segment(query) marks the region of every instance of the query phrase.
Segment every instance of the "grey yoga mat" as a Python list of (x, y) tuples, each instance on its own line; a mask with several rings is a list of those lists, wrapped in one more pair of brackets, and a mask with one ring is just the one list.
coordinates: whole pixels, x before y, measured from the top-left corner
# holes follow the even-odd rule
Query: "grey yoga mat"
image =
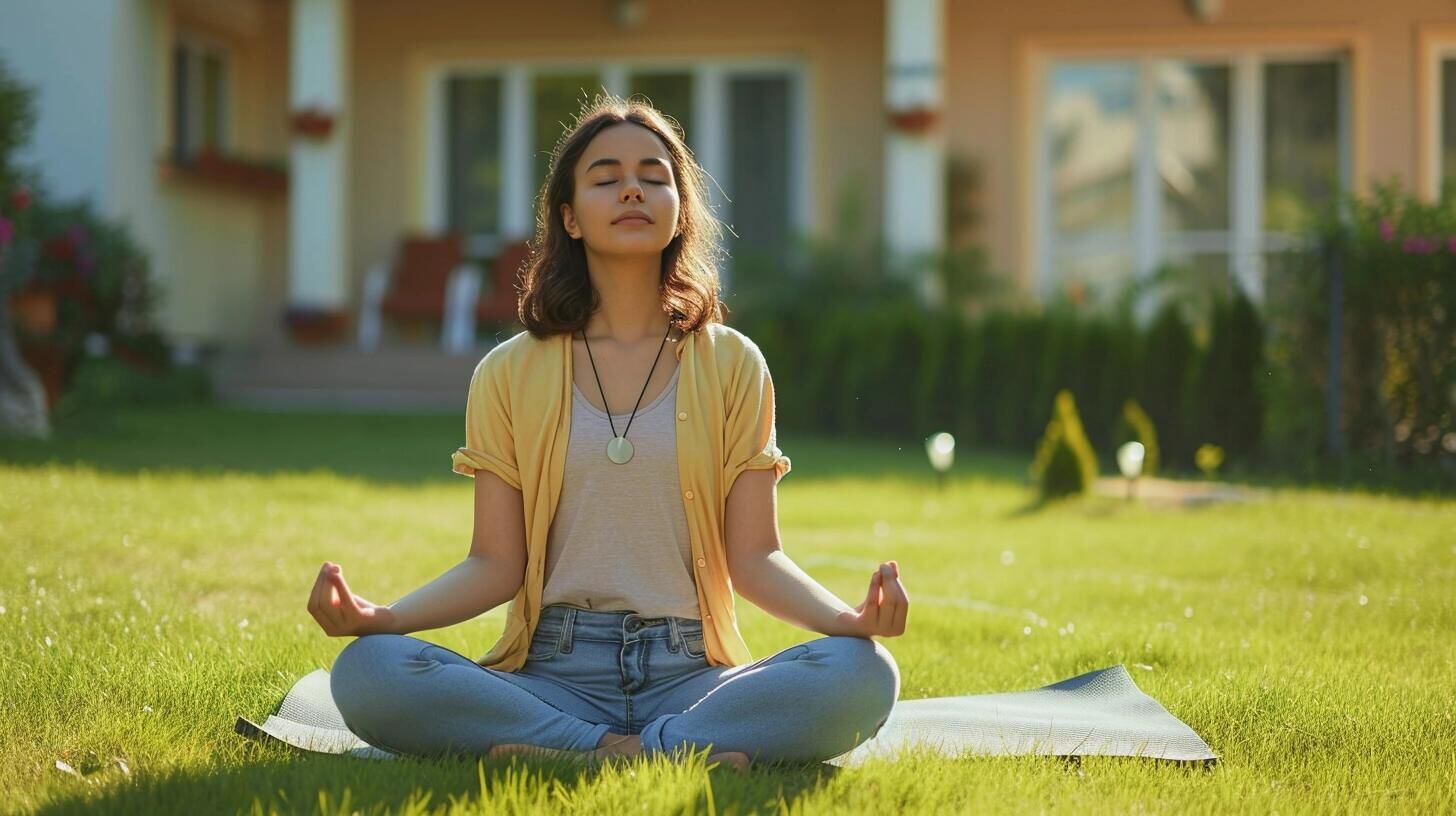
[[(1122, 664), (1028, 691), (898, 701), (878, 735), (827, 763), (852, 768), (870, 759), (889, 758), (910, 747), (950, 756), (987, 755), (1122, 756), (1209, 763), (1218, 757), (1194, 731), (1137, 687)], [(240, 715), (235, 726), (237, 733), (261, 741), (277, 740), (307, 751), (381, 759), (396, 759), (396, 754), (371, 746), (349, 731), (331, 697), (328, 671), (319, 668), (295, 682), (276, 712), (259, 725)]]

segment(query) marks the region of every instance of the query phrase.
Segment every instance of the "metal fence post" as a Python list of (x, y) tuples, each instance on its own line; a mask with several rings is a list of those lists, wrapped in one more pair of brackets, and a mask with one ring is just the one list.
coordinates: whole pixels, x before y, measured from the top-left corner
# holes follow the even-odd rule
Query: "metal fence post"
[(1329, 312), (1326, 404), (1327, 448), (1331, 455), (1342, 459), (1345, 451), (1344, 439), (1341, 427), (1342, 410), (1343, 264), (1342, 241), (1327, 239), (1325, 252), (1329, 289)]

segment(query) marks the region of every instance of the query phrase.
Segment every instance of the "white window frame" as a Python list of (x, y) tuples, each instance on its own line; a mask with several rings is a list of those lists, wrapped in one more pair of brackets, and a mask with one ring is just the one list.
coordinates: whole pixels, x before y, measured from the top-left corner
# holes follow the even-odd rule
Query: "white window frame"
[(1442, 64), (1446, 59), (1456, 60), (1456, 33), (1432, 36), (1423, 46), (1427, 80), (1424, 84), (1425, 131), (1422, 135), (1425, 145), (1425, 160), (1422, 172), (1425, 178), (1425, 192), (1428, 199), (1434, 201), (1440, 196), (1444, 175), (1442, 125), (1443, 115), (1443, 77)]
[(693, 132), (686, 134), (691, 149), (708, 174), (709, 202), (719, 220), (732, 224), (732, 207), (719, 185), (730, 176), (728, 141), (728, 80), (744, 75), (787, 75), (790, 85), (789, 162), (795, 173), (789, 184), (789, 209), (795, 230), (807, 233), (815, 227), (810, 193), (813, 187), (809, 145), (812, 92), (808, 65), (800, 58), (718, 57), (707, 60), (644, 57), (627, 60), (604, 57), (563, 59), (455, 60), (437, 62), (426, 68), (426, 126), (419, 157), (423, 225), (434, 232), (448, 230), (448, 134), (446, 130), (446, 85), (448, 78), (464, 76), (497, 76), (503, 79), (501, 134), (503, 177), (500, 193), (501, 234), (466, 237), (471, 254), (492, 255), (503, 243), (528, 238), (534, 231), (532, 168), (533, 78), (539, 74), (581, 71), (599, 73), (607, 92), (625, 94), (627, 78), (638, 71), (688, 73), (693, 79)]
[(1186, 49), (1155, 47), (1089, 51), (1069, 49), (1050, 50), (1037, 54), (1032, 65), (1032, 126), (1035, 148), (1028, 212), (1035, 240), (1032, 268), (1034, 290), (1042, 300), (1052, 296), (1061, 282), (1052, 271), (1055, 258), (1051, 152), (1048, 129), (1049, 79), (1056, 63), (1101, 61), (1136, 65), (1138, 73), (1137, 129), (1140, 145), (1157, 145), (1158, 128), (1154, 66), (1161, 61), (1222, 65), (1230, 68), (1230, 137), (1231, 169), (1228, 231), (1188, 231), (1170, 241), (1162, 233), (1163, 200), (1159, 192), (1154, 150), (1138, 150), (1133, 169), (1134, 197), (1131, 248), (1135, 275), (1145, 279), (1166, 259), (1197, 252), (1228, 253), (1232, 273), (1255, 303), (1263, 302), (1264, 282), (1263, 253), (1293, 247), (1298, 236), (1263, 230), (1263, 172), (1264, 102), (1263, 69), (1266, 65), (1334, 60), (1338, 67), (1339, 170), (1343, 187), (1352, 183), (1353, 123), (1351, 105), (1351, 49), (1326, 44)]
[[(219, 143), (215, 149), (220, 153), (230, 152), (236, 143), (235, 132), (235, 112), (237, 108), (236, 60), (231, 46), (216, 38), (190, 29), (178, 29), (173, 33), (172, 46), (167, 55), (169, 80), (167, 98), (171, 128), (167, 139), (175, 156), (181, 147), (176, 138), (177, 131), (176, 76), (175, 48), (180, 46), (188, 52), (189, 84), (187, 105), (190, 111), (201, 111), (201, 71), (202, 57), (209, 55), (217, 57), (223, 68), (223, 86), (220, 103)], [(200, 134), (191, 133), (192, 138), (200, 140)], [(190, 129), (193, 125), (189, 122), (185, 125)], [(196, 149), (188, 157), (195, 157)]]

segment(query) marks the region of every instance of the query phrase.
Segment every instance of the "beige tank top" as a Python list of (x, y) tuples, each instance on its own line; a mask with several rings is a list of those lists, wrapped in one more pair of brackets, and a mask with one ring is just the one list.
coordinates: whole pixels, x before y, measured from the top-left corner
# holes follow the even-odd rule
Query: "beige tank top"
[[(542, 604), (563, 603), (604, 611), (630, 610), (647, 617), (670, 616), (701, 618), (691, 566), (691, 550), (686, 513), (678, 486), (675, 409), (680, 364), (661, 394), (638, 410), (626, 435), (635, 449), (631, 461), (618, 465), (606, 458), (606, 446), (613, 434), (606, 413), (592, 405), (574, 384), (570, 433), (561, 496), (549, 531)], [(624, 431), (631, 412), (611, 415), (618, 432)]]

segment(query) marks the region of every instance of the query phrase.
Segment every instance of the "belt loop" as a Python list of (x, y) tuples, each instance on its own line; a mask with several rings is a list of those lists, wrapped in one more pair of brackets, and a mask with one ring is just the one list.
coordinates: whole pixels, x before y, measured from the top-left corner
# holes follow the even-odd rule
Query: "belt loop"
[(573, 637), (573, 629), (576, 616), (576, 610), (571, 607), (566, 607), (562, 630), (560, 637), (559, 650), (560, 653), (570, 653), (572, 649)]
[(670, 649), (674, 654), (678, 651), (680, 643), (682, 643), (682, 636), (678, 624), (678, 618), (670, 615), (667, 619), (670, 631)]

